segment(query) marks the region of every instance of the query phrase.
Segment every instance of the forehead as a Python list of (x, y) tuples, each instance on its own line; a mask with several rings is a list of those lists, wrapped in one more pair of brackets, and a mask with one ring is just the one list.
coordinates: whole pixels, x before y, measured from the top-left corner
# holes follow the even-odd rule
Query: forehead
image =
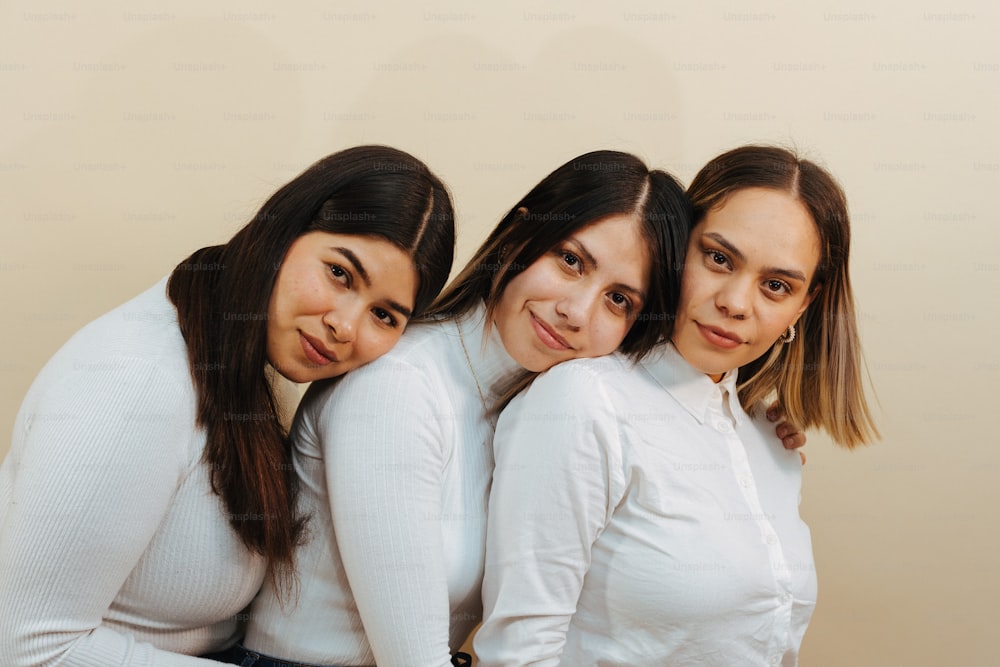
[(640, 251), (644, 250), (646, 243), (635, 243), (643, 238), (642, 226), (637, 216), (629, 214), (616, 214), (592, 222), (572, 232), (569, 237), (581, 240), (587, 240), (607, 246), (613, 245), (622, 251), (629, 250)]
[(820, 253), (820, 240), (816, 225), (804, 204), (787, 192), (765, 188), (746, 188), (732, 193), (719, 205), (709, 210), (696, 229), (699, 238), (705, 234), (719, 234), (744, 254), (748, 262), (783, 268), (796, 268), (811, 276), (817, 265)]
[(384, 286), (390, 288), (398, 288), (401, 283), (415, 285), (418, 279), (416, 266), (410, 253), (383, 237), (375, 235), (347, 234), (322, 231), (313, 231), (300, 236), (297, 241), (305, 244), (309, 252), (320, 253), (321, 257), (329, 253), (343, 254), (345, 250), (360, 263), (370, 277), (374, 287)]
[(618, 214), (601, 219), (575, 231), (567, 240), (575, 240), (583, 244), (598, 262), (600, 268), (608, 267), (636, 269), (644, 272), (649, 262), (649, 249), (643, 233), (642, 226), (637, 216), (628, 214)]

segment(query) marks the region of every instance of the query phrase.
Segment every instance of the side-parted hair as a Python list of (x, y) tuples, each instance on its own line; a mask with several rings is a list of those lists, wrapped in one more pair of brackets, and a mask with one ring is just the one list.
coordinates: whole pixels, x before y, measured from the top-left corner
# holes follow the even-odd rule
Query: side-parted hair
[(641, 222), (641, 232), (651, 259), (645, 303), (619, 349), (637, 359), (645, 355), (659, 342), (669, 337), (679, 299), (681, 277), (691, 214), (683, 188), (674, 177), (660, 170), (650, 170), (642, 160), (628, 153), (604, 150), (586, 153), (567, 162), (549, 174), (510, 209), (467, 264), (430, 309), (429, 316), (447, 318), (460, 316), (485, 303), (488, 321), (492, 319), (504, 290), (514, 278), (577, 231), (614, 215), (635, 215)]
[(203, 460), (210, 467), (212, 490), (223, 499), (233, 527), (246, 547), (268, 559), (268, 578), (281, 589), (294, 581), (294, 549), (301, 539), (306, 519), (296, 514), (297, 476), (292, 468), (288, 438), (267, 375), (267, 312), (277, 274), (292, 242), (311, 231), (379, 237), (406, 251), (413, 260), (418, 277), (414, 315), (426, 310), (446, 282), (453, 258), (455, 239), (452, 201), (446, 187), (422, 162), (407, 153), (385, 146), (361, 146), (338, 152), (321, 159), (274, 193), (247, 224), (227, 244), (202, 248), (176, 266), (168, 281), (168, 294), (175, 305), (198, 398), (198, 423), (208, 434)]
[(742, 404), (752, 409), (774, 391), (789, 421), (802, 428), (823, 427), (837, 443), (851, 447), (879, 437), (864, 393), (863, 363), (849, 269), (850, 226), (846, 198), (839, 184), (827, 171), (783, 148), (767, 146), (742, 146), (718, 156), (703, 167), (687, 190), (694, 212), (694, 225), (700, 222), (711, 209), (722, 206), (730, 195), (745, 188), (760, 187), (785, 192), (804, 204), (816, 226), (821, 245), (819, 262), (809, 289), (816, 294), (797, 322), (797, 336), (790, 344), (776, 343), (768, 353), (739, 369), (739, 393)]

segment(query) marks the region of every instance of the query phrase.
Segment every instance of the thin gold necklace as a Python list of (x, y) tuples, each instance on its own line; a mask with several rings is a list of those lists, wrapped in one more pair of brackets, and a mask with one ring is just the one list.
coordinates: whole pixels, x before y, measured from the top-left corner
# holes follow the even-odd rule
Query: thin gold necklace
[(490, 411), (483, 391), (476, 374), (470, 355), (466, 346), (460, 321), (456, 319), (455, 323), (458, 332), (460, 343), (468, 365), (471, 374), (475, 383), (480, 400), (484, 410), (483, 414), (494, 433), (496, 429), (496, 425), (493, 419), (490, 415)]

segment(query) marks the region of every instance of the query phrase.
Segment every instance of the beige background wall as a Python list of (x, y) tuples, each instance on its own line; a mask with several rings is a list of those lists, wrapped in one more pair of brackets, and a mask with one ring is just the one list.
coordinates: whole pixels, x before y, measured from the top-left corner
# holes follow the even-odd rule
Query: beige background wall
[(19, 402), (43, 362), (81, 325), (154, 283), (194, 248), (227, 239), (271, 192), (319, 156), (363, 141), (393, 144), (423, 157), (452, 187), (461, 218), (461, 261), (507, 208), (551, 167), (597, 146), (631, 150), (689, 180), (704, 161), (724, 149), (752, 140), (792, 144), (831, 167), (847, 188), (855, 220), (853, 268), (869, 365), (881, 402), (882, 444), (853, 454), (834, 449), (819, 433), (810, 436), (803, 508), (813, 532), (822, 595), (803, 649), (803, 666), (995, 665), (1000, 583), (996, 567), (1000, 505), (1000, 453), (993, 419), (1000, 368), (997, 292), (1000, 285), (996, 197), (1000, 189), (1000, 9), (985, 0), (872, 4), (852, 1), (821, 4), (701, 2), (357, 3), (137, 2), (13, 2), (0, 9), (0, 432), (9, 433)]

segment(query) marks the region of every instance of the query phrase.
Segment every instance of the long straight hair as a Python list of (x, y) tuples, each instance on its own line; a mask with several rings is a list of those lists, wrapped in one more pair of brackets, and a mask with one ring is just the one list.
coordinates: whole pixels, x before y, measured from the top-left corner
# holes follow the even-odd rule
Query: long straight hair
[[(629, 153), (603, 150), (586, 153), (570, 160), (550, 173), (509, 210), (472, 258), (430, 309), (428, 316), (443, 319), (459, 317), (485, 304), (487, 322), (491, 322), (504, 290), (514, 278), (577, 231), (615, 215), (634, 215), (640, 222), (640, 231), (650, 258), (647, 295), (642, 311), (637, 314), (619, 349), (635, 359), (640, 359), (670, 335), (679, 298), (681, 277), (691, 216), (691, 210), (682, 187), (674, 177), (664, 171), (652, 170), (639, 158)], [(499, 411), (537, 375), (526, 370), (501, 391), (501, 396), (493, 411)]]
[(198, 423), (208, 435), (203, 460), (210, 467), (212, 490), (223, 499), (231, 525), (247, 548), (267, 558), (269, 578), (281, 591), (294, 580), (293, 554), (304, 530), (304, 519), (296, 513), (297, 478), (291, 466), (289, 443), (267, 375), (267, 309), (278, 272), (290, 245), (303, 234), (316, 231), (379, 237), (394, 244), (412, 256), (418, 277), (415, 313), (427, 308), (445, 283), (451, 266), (455, 239), (452, 203), (445, 186), (419, 160), (399, 150), (381, 146), (362, 146), (338, 152), (318, 161), (272, 195), (249, 222), (227, 244), (200, 249), (176, 266), (170, 277), (167, 291), (176, 308), (198, 397)]
[(846, 198), (840, 186), (826, 170), (786, 149), (768, 146), (744, 146), (724, 153), (709, 162), (695, 177), (687, 191), (694, 210), (694, 225), (701, 221), (710, 210), (723, 205), (730, 194), (746, 188), (759, 187), (782, 191), (803, 203), (815, 224), (821, 246), (819, 263), (809, 290), (818, 292), (797, 322), (798, 336), (789, 344), (778, 342), (766, 354), (739, 369), (739, 394), (742, 404), (752, 408), (774, 392), (789, 420), (802, 428), (821, 426), (837, 442), (850, 448), (879, 437), (864, 393), (863, 361), (849, 271), (850, 226)]

